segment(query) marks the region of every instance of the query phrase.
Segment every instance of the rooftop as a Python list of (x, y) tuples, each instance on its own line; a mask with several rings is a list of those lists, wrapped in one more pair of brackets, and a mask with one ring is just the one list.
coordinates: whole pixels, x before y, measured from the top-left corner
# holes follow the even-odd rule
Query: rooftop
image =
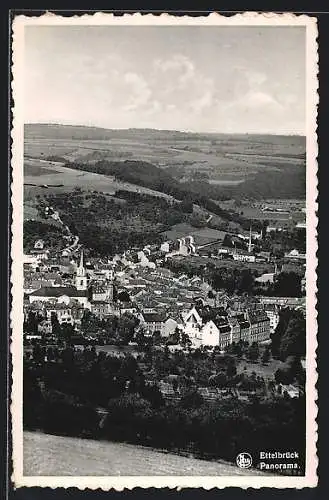
[(73, 286), (69, 286), (67, 287), (43, 287), (31, 293), (30, 296), (45, 297), (55, 297), (57, 298), (65, 295), (69, 297), (88, 297), (88, 291), (81, 290), (77, 290), (77, 288)]

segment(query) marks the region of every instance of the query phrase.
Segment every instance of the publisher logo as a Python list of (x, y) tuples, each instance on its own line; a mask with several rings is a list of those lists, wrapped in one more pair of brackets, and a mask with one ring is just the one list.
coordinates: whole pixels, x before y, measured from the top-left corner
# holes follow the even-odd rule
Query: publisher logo
[(249, 453), (243, 452), (238, 455), (236, 459), (237, 466), (241, 468), (250, 468), (252, 464), (252, 457)]

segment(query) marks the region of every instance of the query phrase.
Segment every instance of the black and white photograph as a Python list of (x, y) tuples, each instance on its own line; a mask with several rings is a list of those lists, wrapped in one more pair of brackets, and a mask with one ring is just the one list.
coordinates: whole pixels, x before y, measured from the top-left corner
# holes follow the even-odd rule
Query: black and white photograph
[(97, 15), (65, 18), (59, 16), (17, 17), (13, 23), (13, 46), (12, 257), (13, 455), (16, 486), (77, 486), (96, 488), (147, 486), (209, 487), (248, 486), (300, 487), (316, 485), (316, 252), (316, 102), (316, 20), (308, 16), (283, 15), (189, 18)]

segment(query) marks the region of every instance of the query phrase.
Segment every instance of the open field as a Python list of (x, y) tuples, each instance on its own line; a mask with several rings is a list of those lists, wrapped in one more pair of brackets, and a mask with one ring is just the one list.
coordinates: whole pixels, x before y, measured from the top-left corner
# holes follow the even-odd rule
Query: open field
[(109, 194), (114, 194), (118, 190), (123, 190), (163, 197), (170, 200), (172, 197), (163, 193), (144, 187), (124, 182), (118, 181), (113, 177), (95, 173), (81, 171), (65, 167), (59, 163), (54, 164), (53, 162), (39, 159), (24, 159), (24, 169), (25, 199), (33, 198), (38, 194), (43, 194), (50, 191), (55, 192), (71, 191), (76, 187), (87, 190), (91, 189)]
[(266, 169), (266, 171), (278, 171), (290, 166), (305, 166), (305, 138), (296, 136), (227, 135), (219, 134), (193, 134), (170, 131), (144, 130), (143, 129), (111, 130), (89, 127), (54, 125), (30, 124), (25, 126), (25, 157), (46, 159), (54, 157), (63, 162), (71, 162), (92, 163), (104, 159), (115, 161), (132, 160), (146, 161), (163, 168), (170, 168), (171, 176), (186, 180), (194, 179), (195, 173), (204, 172), (212, 185), (233, 186), (242, 183), (251, 176)]
[(173, 225), (170, 230), (163, 233), (167, 240), (175, 240), (188, 236), (193, 236), (195, 241), (196, 245), (205, 245), (220, 240), (221, 242), (224, 238), (226, 233), (215, 229), (207, 228), (202, 228), (198, 229), (186, 223), (181, 223)]
[(270, 223), (276, 221), (288, 222), (292, 225), (294, 225), (298, 222), (305, 220), (306, 214), (302, 210), (305, 206), (306, 200), (286, 200), (282, 199), (274, 200), (263, 200), (260, 202), (238, 202), (233, 199), (231, 200), (217, 202), (220, 207), (227, 210), (231, 210), (239, 213), (247, 218), (258, 220), (268, 220)]
[(23, 459), (24, 475), (31, 476), (150, 476), (201, 476), (264, 475), (260, 471), (254, 470), (239, 469), (237, 466), (226, 463), (213, 462), (179, 456), (174, 454), (164, 453), (140, 446), (126, 444), (50, 435), (36, 432), (24, 432)]

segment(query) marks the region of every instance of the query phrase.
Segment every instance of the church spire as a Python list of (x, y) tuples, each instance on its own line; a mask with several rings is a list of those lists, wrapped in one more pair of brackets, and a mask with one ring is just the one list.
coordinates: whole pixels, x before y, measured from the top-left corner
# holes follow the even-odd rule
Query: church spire
[(78, 269), (77, 267), (76, 276), (76, 286), (77, 290), (86, 290), (87, 288), (87, 274), (84, 265), (84, 260), (83, 249), (81, 252), (80, 259), (80, 263)]
[(80, 267), (80, 269), (84, 268), (84, 259), (83, 250), (81, 250), (80, 261), (79, 269)]

